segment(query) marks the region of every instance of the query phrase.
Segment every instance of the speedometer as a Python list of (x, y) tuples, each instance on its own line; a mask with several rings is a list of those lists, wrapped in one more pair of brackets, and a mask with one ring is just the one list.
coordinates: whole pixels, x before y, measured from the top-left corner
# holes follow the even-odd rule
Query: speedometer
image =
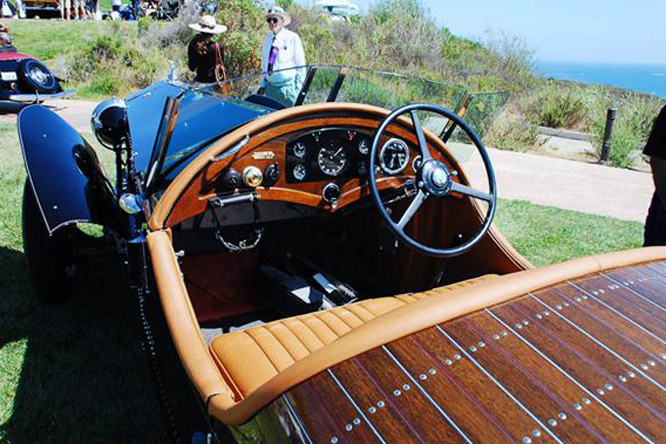
[(347, 154), (343, 145), (336, 142), (331, 142), (321, 147), (318, 153), (317, 160), (319, 167), (324, 174), (335, 177), (339, 175), (344, 169), (347, 163)]

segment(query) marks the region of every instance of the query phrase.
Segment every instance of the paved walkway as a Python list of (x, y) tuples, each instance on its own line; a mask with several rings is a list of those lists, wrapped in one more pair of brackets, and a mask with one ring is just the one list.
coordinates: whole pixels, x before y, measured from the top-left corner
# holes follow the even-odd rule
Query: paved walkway
[[(594, 164), (540, 155), (513, 152), (490, 149), (490, 155), (496, 170), (499, 196), (506, 199), (519, 199), (542, 205), (553, 206), (587, 213), (603, 215), (625, 220), (644, 221), (653, 190), (652, 178), (648, 173), (613, 168)], [(69, 100), (54, 100), (46, 103), (79, 131), (90, 133), (89, 119), (96, 102)], [(482, 164), (476, 156), (462, 164), (474, 185), (485, 183)], [(591, 149), (587, 142), (553, 138), (548, 142), (564, 151), (577, 150), (585, 151)], [(15, 114), (0, 115), (0, 121), (15, 121)]]

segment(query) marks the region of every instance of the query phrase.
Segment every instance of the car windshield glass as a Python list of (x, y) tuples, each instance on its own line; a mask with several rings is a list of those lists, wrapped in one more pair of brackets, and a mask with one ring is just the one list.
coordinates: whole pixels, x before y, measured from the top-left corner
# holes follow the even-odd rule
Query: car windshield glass
[[(462, 85), (430, 80), (418, 77), (344, 66), (309, 65), (265, 73), (258, 73), (230, 79), (221, 83), (186, 87), (191, 93), (186, 95), (174, 134), (165, 159), (165, 167), (167, 171), (217, 137), (239, 125), (276, 110), (308, 104), (331, 102), (348, 102), (371, 105), (391, 110), (410, 103), (429, 103), (443, 106), (469, 119), (472, 128), (482, 135), (505, 101), (507, 95), (495, 93), (472, 94)], [(460, 161), (464, 161), (471, 149), (466, 149), (460, 133), (444, 117), (433, 115), (424, 115), (421, 120), (424, 126), (447, 141), (451, 137), (463, 147), (458, 156)], [(194, 132), (190, 121), (186, 132), (182, 127), (189, 114), (201, 115), (201, 109), (210, 109), (216, 112), (224, 111), (226, 124), (226, 129), (219, 133), (209, 120), (198, 117), (193, 121), (207, 122)], [(191, 133), (199, 134), (197, 143), (179, 140)], [(186, 85), (176, 82), (180, 88)]]

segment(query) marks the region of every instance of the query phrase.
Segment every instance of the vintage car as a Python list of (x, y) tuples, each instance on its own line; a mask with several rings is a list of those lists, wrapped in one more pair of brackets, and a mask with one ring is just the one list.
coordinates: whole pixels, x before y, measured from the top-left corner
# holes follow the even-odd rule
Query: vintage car
[[(473, 95), (453, 85), (345, 67), (309, 66), (299, 95), (291, 105), (256, 93), (262, 76), (248, 76), (220, 85), (197, 87), (173, 81), (159, 83), (121, 100), (102, 102), (91, 116), (98, 141), (116, 153), (116, 177), (107, 178), (91, 145), (55, 113), (37, 105), (24, 108), (17, 121), (28, 175), (24, 198), (24, 244), (36, 293), (48, 303), (67, 296), (68, 276), (76, 272), (77, 258), (106, 237), (126, 266), (131, 290), (139, 304), (149, 351), (155, 347), (145, 303), (158, 297), (171, 338), (210, 427), (208, 438), (214, 442), (267, 443), (666, 443), (666, 248), (646, 248), (584, 258), (536, 269), (492, 226), (498, 195), (492, 163), (479, 136), (465, 121), (480, 122), (501, 104), (501, 95)], [(471, 185), (463, 163), (483, 167), (485, 180)], [(92, 239), (76, 227), (83, 222), (101, 225), (105, 236)]]
[(19, 103), (39, 103), (47, 99), (63, 98), (75, 92), (71, 90), (63, 90), (61, 84), (62, 80), (57, 78), (46, 66), (34, 57), (16, 51), (0, 51), (0, 101), (5, 101)]

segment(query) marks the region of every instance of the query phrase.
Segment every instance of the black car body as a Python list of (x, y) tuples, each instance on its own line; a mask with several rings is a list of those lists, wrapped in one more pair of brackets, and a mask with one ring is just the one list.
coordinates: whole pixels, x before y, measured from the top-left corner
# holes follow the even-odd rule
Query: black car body
[(43, 64), (33, 57), (5, 47), (0, 52), (0, 101), (6, 101), (20, 103), (39, 103), (47, 99), (62, 98), (71, 95), (74, 91), (63, 89), (60, 80)]

